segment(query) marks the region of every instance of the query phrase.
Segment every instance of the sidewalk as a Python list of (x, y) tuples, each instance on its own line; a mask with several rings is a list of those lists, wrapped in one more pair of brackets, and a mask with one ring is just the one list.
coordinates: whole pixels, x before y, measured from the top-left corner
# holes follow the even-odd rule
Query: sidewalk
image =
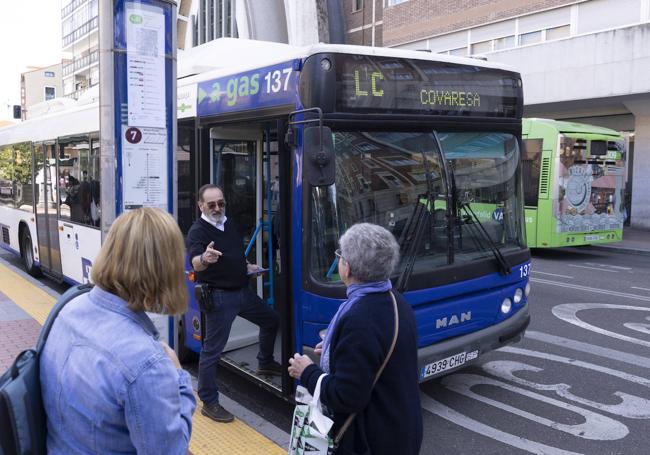
[(623, 231), (623, 240), (620, 242), (609, 244), (592, 245), (590, 248), (601, 250), (624, 253), (646, 255), (650, 256), (650, 230), (646, 230), (632, 227), (626, 227)]
[[(15, 268), (0, 258), (0, 375), (9, 367), (18, 353), (35, 345), (41, 326), (55, 302), (57, 295), (40, 283)], [(212, 454), (261, 454), (286, 454), (286, 448), (282, 447), (254, 429), (251, 424), (258, 428), (271, 425), (249, 412), (241, 406), (224, 397), (230, 410), (238, 418), (231, 424), (218, 424), (200, 414), (200, 402), (193, 417), (193, 429), (190, 450), (193, 455)]]

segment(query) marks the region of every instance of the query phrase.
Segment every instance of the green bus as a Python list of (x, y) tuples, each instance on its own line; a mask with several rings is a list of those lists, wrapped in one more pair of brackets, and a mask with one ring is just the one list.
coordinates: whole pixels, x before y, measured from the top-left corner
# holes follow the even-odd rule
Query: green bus
[(622, 240), (625, 211), (624, 203), (625, 145), (624, 137), (614, 130), (585, 124), (534, 118), (523, 119), (522, 138), (525, 146), (522, 158), (522, 178), (524, 187), (525, 219), (528, 247), (535, 248), (573, 246), (617, 242)]

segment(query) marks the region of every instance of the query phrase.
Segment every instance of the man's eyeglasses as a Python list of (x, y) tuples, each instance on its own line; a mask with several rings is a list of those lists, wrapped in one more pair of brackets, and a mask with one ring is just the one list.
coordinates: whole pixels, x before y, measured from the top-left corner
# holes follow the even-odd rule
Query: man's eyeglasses
[(340, 249), (336, 249), (334, 253), (336, 257), (344, 261), (346, 261), (345, 260), (342, 255)]
[(212, 210), (214, 209), (218, 206), (219, 208), (223, 208), (226, 206), (226, 202), (223, 200), (219, 200), (221, 201), (215, 201), (209, 202), (205, 205), (210, 209)]

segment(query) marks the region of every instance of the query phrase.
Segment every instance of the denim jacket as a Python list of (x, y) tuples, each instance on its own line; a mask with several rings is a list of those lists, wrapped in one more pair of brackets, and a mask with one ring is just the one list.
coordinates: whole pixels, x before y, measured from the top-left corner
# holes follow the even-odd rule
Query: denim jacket
[(92, 290), (68, 303), (58, 316), (49, 335), (40, 359), (40, 378), (48, 429), (47, 446), (48, 454), (186, 454), (191, 434), (191, 418), (196, 405), (189, 374), (181, 369), (177, 370), (158, 341), (159, 334), (146, 313), (131, 311), (124, 300), (95, 286)]

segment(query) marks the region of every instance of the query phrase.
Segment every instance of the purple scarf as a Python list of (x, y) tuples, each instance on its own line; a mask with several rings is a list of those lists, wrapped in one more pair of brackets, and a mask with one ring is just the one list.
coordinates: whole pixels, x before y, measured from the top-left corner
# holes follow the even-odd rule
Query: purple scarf
[(323, 343), (323, 348), (320, 365), (323, 372), (330, 373), (330, 368), (329, 362), (330, 354), (329, 349), (332, 337), (335, 331), (336, 326), (341, 318), (351, 309), (354, 304), (364, 296), (368, 294), (385, 292), (393, 288), (390, 280), (381, 281), (357, 284), (352, 284), (346, 290), (348, 299), (340, 305), (336, 313), (329, 324), (326, 333)]

